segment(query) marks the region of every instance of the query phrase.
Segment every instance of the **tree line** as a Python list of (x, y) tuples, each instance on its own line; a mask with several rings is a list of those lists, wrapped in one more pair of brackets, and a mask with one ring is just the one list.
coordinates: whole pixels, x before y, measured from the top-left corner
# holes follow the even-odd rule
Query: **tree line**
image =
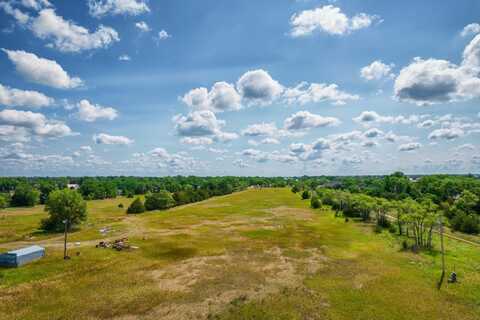
[(473, 176), (456, 176), (440, 175), (424, 176), (414, 179), (399, 172), (383, 177), (340, 177), (336, 179), (331, 179), (306, 177), (297, 181), (292, 188), (292, 192), (312, 192), (322, 203), (330, 205), (336, 210), (341, 212), (348, 217), (358, 217), (366, 220), (371, 218), (373, 213), (382, 224), (387, 224), (385, 217), (385, 212), (389, 212), (397, 221), (397, 228), (401, 234), (404, 227), (418, 239), (418, 245), (427, 247), (431, 245), (431, 234), (433, 226), (441, 218), (446, 217), (445, 222), (454, 230), (472, 234), (480, 234), (480, 180)]
[[(321, 189), (329, 189), (350, 194), (351, 204), (346, 210), (346, 214), (354, 214), (367, 215), (368, 209), (366, 209), (373, 199), (382, 199), (400, 208), (406, 204), (417, 205), (421, 208), (429, 205), (444, 216), (452, 229), (473, 234), (480, 234), (480, 179), (471, 175), (464, 176), (436, 175), (409, 177), (399, 171), (387, 176), (342, 177), (334, 176), (306, 177), (207, 177), (185, 176), (153, 177), (20, 177), (10, 177), (0, 178), (0, 209), (9, 206), (32, 206), (38, 204), (45, 204), (51, 192), (67, 188), (68, 184), (78, 185), (78, 190), (84, 199), (88, 200), (112, 198), (121, 195), (132, 198), (145, 195), (145, 203), (141, 200), (146, 210), (152, 210), (200, 201), (214, 196), (227, 194), (253, 186), (258, 187), (282, 187), (291, 186), (292, 190), (312, 192)], [(166, 197), (164, 191), (170, 196), (162, 200), (166, 205), (153, 205), (162, 201), (155, 201), (155, 197)], [(316, 196), (311, 201), (330, 201)]]
[(0, 178), (0, 208), (10, 206), (14, 207), (31, 206), (38, 204), (45, 204), (48, 197), (52, 191), (65, 189), (69, 184), (78, 186), (78, 190), (85, 200), (94, 200), (114, 198), (120, 195), (131, 197), (138, 195), (153, 194), (162, 191), (168, 191), (174, 195), (176, 203), (183, 204), (203, 200), (213, 196), (221, 195), (244, 189), (250, 186), (271, 187), (284, 187), (288, 185), (288, 179), (280, 177), (273, 178), (253, 177), (216, 177), (177, 176), (173, 177), (62, 177), (42, 178), (10, 177)]

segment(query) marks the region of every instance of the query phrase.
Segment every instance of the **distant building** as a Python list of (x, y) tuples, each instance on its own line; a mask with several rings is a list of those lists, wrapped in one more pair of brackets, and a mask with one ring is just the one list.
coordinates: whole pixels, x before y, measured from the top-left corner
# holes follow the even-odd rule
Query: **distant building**
[(0, 255), (0, 266), (9, 267), (18, 267), (30, 262), (40, 259), (45, 256), (45, 248), (35, 245), (33, 246), (27, 247), (20, 249), (1, 254)]
[(67, 184), (67, 188), (73, 190), (77, 190), (79, 189), (79, 185), (77, 184)]

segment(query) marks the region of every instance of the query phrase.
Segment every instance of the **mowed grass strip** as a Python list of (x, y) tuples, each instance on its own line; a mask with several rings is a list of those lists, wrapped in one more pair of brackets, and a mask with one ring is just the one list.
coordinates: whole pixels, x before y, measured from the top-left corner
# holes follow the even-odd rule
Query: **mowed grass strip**
[[(308, 203), (286, 189), (263, 189), (246, 191), (162, 212), (158, 211), (128, 217), (117, 205), (122, 202), (126, 209), (131, 199), (119, 199), (89, 202), (89, 222), (71, 237), (77, 241), (89, 241), (103, 238), (98, 232), (98, 227), (109, 226), (120, 234), (130, 234), (131, 242), (140, 249), (124, 252), (94, 248), (93, 242), (70, 249), (72, 260), (63, 262), (61, 247), (48, 246), (46, 258), (18, 269), (0, 269), (0, 319), (323, 319), (480, 319), (480, 254), (476, 248), (450, 240), (446, 240), (448, 268), (459, 273), (459, 284), (447, 284), (438, 292), (435, 283), (440, 273), (440, 255), (435, 253), (414, 254), (400, 250), (401, 239), (388, 233), (374, 234), (371, 226), (352, 222), (346, 223), (328, 210), (311, 210)], [(36, 231), (36, 222), (19, 220), (8, 227), (2, 224), (1, 230), (11, 229), (10, 242)], [(59, 244), (58, 235), (48, 235), (46, 243)], [(42, 216), (41, 208), (33, 208), (30, 214)], [(5, 240), (4, 246), (13, 244)]]
[[(47, 214), (44, 210), (44, 206), (37, 206), (32, 208), (10, 208), (0, 211), (0, 244), (16, 241), (27, 241), (35, 242), (47, 239), (58, 237), (58, 234), (46, 233), (39, 229), (41, 220), (46, 218)], [(87, 203), (89, 215), (87, 221), (83, 224), (81, 229), (71, 233), (71, 240), (76, 241), (100, 238), (99, 229), (105, 226), (117, 226), (119, 229), (122, 221), (126, 219), (125, 211), (128, 206), (133, 200), (123, 197), (119, 197), (115, 199), (98, 200), (88, 201)], [(119, 204), (123, 204), (125, 208), (118, 208)]]

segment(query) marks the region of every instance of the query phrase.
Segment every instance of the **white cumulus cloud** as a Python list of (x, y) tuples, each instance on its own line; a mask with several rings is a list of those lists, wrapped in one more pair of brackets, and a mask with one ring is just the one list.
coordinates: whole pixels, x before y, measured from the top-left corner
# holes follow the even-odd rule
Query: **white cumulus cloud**
[(369, 125), (373, 123), (401, 124), (406, 124), (406, 125), (418, 123), (422, 118), (421, 116), (415, 114), (406, 116), (402, 115), (394, 116), (384, 116), (379, 114), (375, 111), (364, 111), (357, 117), (353, 118), (353, 121), (365, 125)]
[(362, 68), (360, 72), (362, 78), (363, 78), (370, 81), (373, 80), (380, 80), (380, 79), (393, 76), (392, 72), (393, 64), (388, 65), (384, 63), (380, 60), (376, 60), (369, 65)]
[(28, 107), (37, 108), (49, 106), (54, 103), (54, 99), (47, 96), (42, 93), (36, 91), (24, 90), (17, 89), (4, 86), (0, 84), (0, 104), (9, 107)]
[(225, 121), (217, 119), (217, 118), (213, 112), (209, 110), (192, 111), (187, 115), (177, 115), (171, 120), (174, 122), (177, 135), (184, 137), (208, 137), (217, 141), (226, 142), (239, 138), (236, 133), (225, 132), (221, 130), (225, 125)]
[(422, 145), (419, 143), (415, 142), (411, 142), (409, 143), (403, 144), (398, 147), (398, 150), (401, 151), (405, 152), (406, 151), (413, 151), (421, 148)]
[(18, 9), (13, 7), (10, 2), (4, 1), (0, 3), (0, 9), (4, 10), (5, 13), (13, 17), (16, 21), (18, 23), (21, 25), (26, 25), (30, 20), (30, 16), (27, 14)]
[(474, 35), (480, 33), (480, 24), (476, 23), (472, 23), (465, 26), (462, 31), (461, 34), (462, 37), (466, 37), (472, 35)]
[(213, 112), (218, 112), (236, 110), (241, 109), (241, 98), (233, 85), (225, 82), (217, 82), (212, 87), (209, 92), (207, 88), (202, 87), (193, 89), (184, 95), (181, 99), (184, 103), (193, 109), (200, 110), (209, 110)]
[(80, 86), (84, 83), (79, 77), (72, 77), (55, 61), (39, 57), (32, 53), (30, 53), (20, 50), (13, 50), (1, 49), (7, 54), (9, 59), (16, 66), (16, 71), (28, 80), (32, 82), (60, 89), (66, 89), (75, 88)]
[(160, 41), (165, 40), (171, 37), (171, 36), (167, 31), (162, 29), (162, 30), (158, 32), (157, 37), (156, 39)]
[(412, 63), (402, 69), (395, 81), (394, 88), (395, 97), (399, 100), (422, 105), (460, 101), (480, 97), (480, 80), (479, 76), (480, 68), (480, 35), (476, 35), (464, 49), (462, 63), (458, 65), (446, 60), (442, 60), (431, 58), (427, 59), (415, 58)]
[(429, 135), (428, 138), (432, 140), (441, 139), (450, 140), (454, 140), (465, 135), (465, 133), (462, 129), (453, 127), (454, 128), (443, 128), (432, 131)]
[(184, 144), (195, 145), (209, 145), (213, 143), (213, 139), (209, 137), (185, 137), (181, 139), (180, 142)]
[(93, 122), (99, 119), (113, 120), (119, 115), (116, 109), (109, 107), (104, 107), (90, 103), (88, 100), (84, 99), (77, 104), (78, 111), (76, 114), (79, 119), (88, 122)]
[(319, 115), (313, 114), (307, 111), (300, 111), (287, 118), (284, 122), (284, 128), (288, 130), (300, 130), (320, 127), (333, 126), (337, 126), (342, 122), (338, 119), (333, 117), (324, 117)]
[(296, 103), (303, 105), (308, 103), (329, 102), (338, 105), (343, 105), (350, 101), (355, 101), (361, 98), (357, 95), (353, 95), (338, 89), (338, 84), (312, 83), (310, 84), (303, 82), (292, 88), (285, 89), (284, 98), (288, 104), (292, 104)]
[(49, 46), (53, 47), (63, 52), (76, 52), (107, 47), (120, 40), (118, 34), (113, 28), (101, 25), (98, 28), (95, 32), (91, 32), (87, 29), (74, 23), (73, 21), (66, 20), (62, 17), (57, 15), (54, 9), (44, 9), (39, 12), (37, 17), (32, 18), (29, 27), (36, 36), (41, 39), (52, 40)]
[(72, 131), (64, 122), (47, 119), (43, 114), (26, 111), (21, 111), (10, 109), (6, 109), (1, 111), (0, 112), (0, 125), (5, 131), (9, 131), (13, 134), (23, 134), (26, 140), (30, 136), (50, 138), (57, 138), (72, 135)]
[(361, 13), (357, 14), (352, 17), (348, 17), (341, 9), (332, 5), (327, 5), (309, 10), (305, 10), (299, 13), (295, 13), (290, 19), (290, 24), (292, 28), (290, 34), (294, 37), (298, 37), (311, 35), (315, 31), (321, 31), (333, 35), (344, 35), (352, 32), (353, 31), (369, 27), (373, 22), (379, 19), (378, 16)]
[(384, 134), (383, 131), (380, 130), (376, 128), (372, 128), (364, 132), (364, 137), (369, 138), (375, 138), (383, 135)]
[(94, 17), (99, 18), (106, 15), (130, 15), (135, 16), (144, 13), (151, 12), (145, 0), (88, 0), (89, 13)]
[(120, 55), (118, 59), (120, 61), (130, 61), (131, 59), (132, 58), (128, 55), (124, 54), (125, 55)]
[(272, 78), (269, 73), (261, 69), (249, 71), (242, 75), (237, 82), (237, 89), (242, 98), (248, 102), (254, 104), (265, 105), (270, 103), (280, 96), (283, 91), (283, 86), (277, 81)]
[(21, 0), (20, 3), (22, 6), (36, 10), (39, 10), (43, 8), (50, 7), (53, 5), (47, 0)]
[(103, 133), (101, 133), (93, 136), (93, 140), (96, 144), (117, 145), (129, 145), (134, 143), (134, 140), (124, 136), (115, 136)]
[(151, 31), (151, 29), (145, 21), (140, 21), (136, 23), (135, 22), (135, 27), (139, 29), (139, 30), (143, 32), (147, 32)]
[(254, 124), (250, 125), (245, 129), (242, 131), (242, 135), (247, 136), (253, 137), (264, 136), (273, 136), (277, 135), (278, 130), (275, 124), (276, 123), (257, 123), (259, 124)]

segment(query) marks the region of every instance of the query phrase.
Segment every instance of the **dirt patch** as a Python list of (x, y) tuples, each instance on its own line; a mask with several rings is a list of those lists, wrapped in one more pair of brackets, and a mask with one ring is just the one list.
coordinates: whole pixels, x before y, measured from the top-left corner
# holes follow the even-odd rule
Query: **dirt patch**
[(217, 261), (225, 262), (228, 260), (228, 256), (224, 255), (223, 256), (203, 257), (197, 257), (185, 260), (180, 263), (172, 265), (160, 270), (155, 270), (148, 273), (147, 276), (151, 277), (156, 282), (157, 282), (161, 290), (169, 291), (182, 292), (190, 291), (192, 286), (196, 284), (200, 279), (205, 277), (204, 271), (206, 270), (208, 264)]
[(369, 274), (358, 274), (354, 277), (353, 281), (353, 285), (355, 289), (362, 289), (367, 283), (376, 279), (377, 278)]
[(314, 215), (311, 210), (306, 209), (294, 208), (283, 206), (279, 207), (262, 210), (268, 213), (271, 213), (274, 217), (285, 218), (285, 217), (290, 218), (295, 218), (303, 220), (313, 220), (314, 216)]
[[(276, 247), (261, 252), (248, 250), (231, 252), (219, 256), (195, 257), (159, 270), (148, 271), (147, 276), (157, 283), (160, 289), (171, 292), (182, 293), (187, 298), (177, 303), (167, 302), (158, 306), (151, 314), (142, 316), (142, 319), (206, 319), (210, 315), (217, 313), (230, 304), (234, 303), (261, 299), (267, 296), (289, 288), (303, 288), (303, 278), (315, 273), (325, 265), (326, 257), (317, 249), (297, 249), (303, 251), (296, 257), (286, 256), (280, 248)], [(134, 318), (120, 318), (124, 319), (136, 319)]]

